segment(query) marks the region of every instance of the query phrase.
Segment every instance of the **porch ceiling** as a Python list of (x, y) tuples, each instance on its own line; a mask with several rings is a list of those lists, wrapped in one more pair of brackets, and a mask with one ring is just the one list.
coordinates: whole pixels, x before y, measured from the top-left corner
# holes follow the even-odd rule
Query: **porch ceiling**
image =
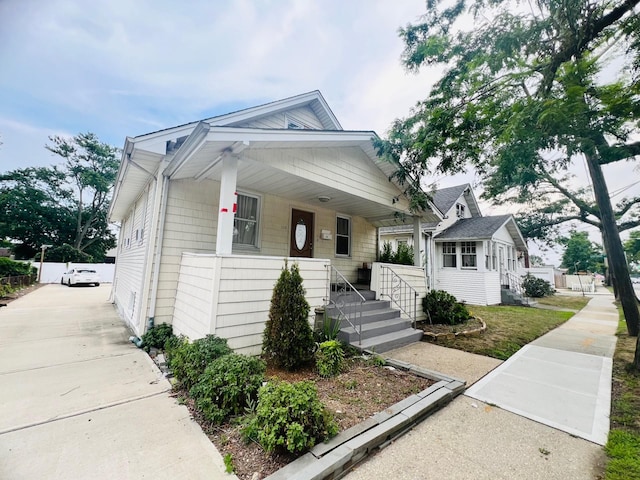
[[(250, 192), (271, 194), (294, 201), (329, 209), (345, 214), (363, 217), (375, 226), (389, 226), (413, 223), (413, 216), (409, 215), (408, 201), (394, 184), (388, 181), (388, 177), (393, 171), (393, 166), (377, 157), (371, 144), (371, 132), (358, 132), (357, 138), (328, 139), (322, 138), (280, 141), (268, 139), (243, 143), (236, 137), (232, 140), (214, 140), (204, 141), (182, 166), (172, 173), (171, 179), (192, 179), (199, 182), (207, 179), (220, 180), (222, 171), (222, 156), (227, 152), (240, 151), (234, 155), (238, 157), (237, 189)], [(354, 155), (367, 161), (369, 173), (384, 182), (386, 191), (367, 192), (344, 187), (362, 172), (362, 164), (358, 173), (349, 162)], [(329, 161), (335, 169), (319, 176), (317, 171), (323, 171), (323, 161)], [(439, 220), (432, 212), (422, 214), (422, 221), (435, 221)], [(335, 172), (336, 163), (340, 163), (341, 171)], [(321, 202), (319, 197), (329, 197), (329, 201)]]

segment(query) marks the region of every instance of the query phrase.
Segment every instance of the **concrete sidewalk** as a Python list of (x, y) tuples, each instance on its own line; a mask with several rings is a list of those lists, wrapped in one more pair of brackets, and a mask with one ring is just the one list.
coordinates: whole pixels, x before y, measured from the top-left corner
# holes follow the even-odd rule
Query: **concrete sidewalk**
[(146, 354), (128, 342), (128, 332), (108, 301), (110, 285), (93, 288), (70, 288), (59, 285), (47, 285), (11, 303), (0, 311), (0, 478), (13, 479), (45, 478), (50, 479), (88, 478), (97, 479), (218, 479), (235, 477), (224, 473), (224, 465), (220, 455), (197, 424), (191, 420), (188, 410), (169, 396), (170, 386)]
[(466, 391), (467, 395), (580, 437), (602, 445), (606, 444), (609, 428), (609, 419), (611, 396), (612, 357), (615, 350), (618, 315), (612, 294), (594, 296), (584, 308), (564, 324), (524, 347), (502, 365)]
[[(388, 356), (465, 380), (470, 387), (466, 393), (356, 468), (344, 478), (351, 480), (367, 480), (371, 478), (416, 479), (512, 479), (577, 480), (602, 478), (606, 457), (600, 445), (567, 432), (559, 423), (543, 422), (541, 417), (523, 416), (498, 407), (505, 403), (504, 398), (518, 397), (521, 386), (536, 385), (520, 397), (536, 408), (548, 401), (549, 412), (553, 412), (557, 402), (567, 402), (566, 398), (545, 397), (544, 391), (561, 392), (563, 386), (574, 396), (582, 383), (597, 388), (598, 408), (579, 408), (573, 403), (559, 406), (566, 412), (571, 412), (582, 420), (586, 411), (594, 415), (590, 426), (601, 436), (605, 420), (608, 431), (611, 373), (608, 364), (615, 345), (615, 328), (618, 316), (613, 305), (613, 297), (609, 295), (596, 295), (589, 305), (562, 326), (526, 347), (520, 357), (515, 356), (505, 362), (423, 342), (387, 352)], [(596, 372), (583, 368), (571, 370), (550, 361), (554, 355), (578, 355), (582, 366), (595, 363)], [(520, 374), (527, 371), (536, 378), (512, 383), (513, 390), (501, 390), (510, 374), (515, 379), (513, 364)], [(546, 371), (549, 376), (561, 384), (546, 386), (538, 374), (541, 368), (559, 369), (568, 377), (560, 377), (560, 373)], [(535, 352), (540, 347), (548, 355), (542, 359), (544, 367), (527, 357), (527, 350)], [(483, 401), (467, 396), (472, 392), (490, 393)], [(568, 350), (557, 350), (563, 344)]]

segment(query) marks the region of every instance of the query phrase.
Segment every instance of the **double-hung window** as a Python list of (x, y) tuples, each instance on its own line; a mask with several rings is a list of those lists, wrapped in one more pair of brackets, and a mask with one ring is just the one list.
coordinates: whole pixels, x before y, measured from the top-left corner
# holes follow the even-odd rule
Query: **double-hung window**
[(443, 250), (443, 267), (451, 267), (455, 268), (457, 265), (457, 261), (456, 242), (443, 242), (442, 246)]
[(477, 268), (476, 242), (461, 242), (461, 256), (462, 268)]
[(350, 256), (351, 238), (351, 219), (347, 217), (341, 216), (337, 216), (336, 229), (336, 255), (346, 256)]
[(234, 219), (233, 244), (239, 246), (258, 247), (259, 218), (260, 198), (256, 196), (239, 193), (237, 199), (237, 210)]

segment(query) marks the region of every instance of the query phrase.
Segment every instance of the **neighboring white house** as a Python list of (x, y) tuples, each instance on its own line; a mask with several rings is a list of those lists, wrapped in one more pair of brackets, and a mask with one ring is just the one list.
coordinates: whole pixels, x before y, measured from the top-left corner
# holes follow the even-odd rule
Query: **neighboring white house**
[(273, 287), (287, 257), (297, 259), (312, 310), (326, 302), (334, 268), (352, 283), (358, 279), (358, 269), (377, 260), (379, 228), (404, 221), (418, 230), (421, 223), (443, 221), (437, 207), (418, 216), (412, 214), (403, 188), (390, 179), (398, 166), (378, 157), (373, 146), (374, 131), (344, 131), (319, 91), (312, 92), (197, 122), (182, 125), (126, 139), (108, 219), (121, 224), (112, 297), (120, 313), (138, 336), (145, 332), (148, 321), (173, 324), (175, 333), (197, 338), (212, 333), (228, 339), (232, 348), (247, 353), (259, 353)]
[(512, 215), (482, 216), (470, 184), (466, 184), (438, 190), (432, 193), (433, 204), (443, 217), (440, 221), (422, 223), (420, 231), (420, 247), (416, 248), (413, 228), (398, 226), (380, 229), (380, 243), (389, 242), (395, 249), (401, 241), (414, 247), (414, 257), (424, 257), (428, 288), (448, 291), (459, 300), (470, 304), (485, 305), (502, 303), (501, 291), (506, 288), (518, 289), (528, 253), (526, 243)]

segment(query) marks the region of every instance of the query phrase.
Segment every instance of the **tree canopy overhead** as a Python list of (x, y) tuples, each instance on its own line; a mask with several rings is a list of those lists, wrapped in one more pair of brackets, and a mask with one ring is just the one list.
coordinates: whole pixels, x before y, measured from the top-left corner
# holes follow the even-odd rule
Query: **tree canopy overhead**
[[(446, 70), (433, 87), (428, 98), (418, 103), (408, 118), (395, 120), (386, 141), (378, 143), (379, 152), (399, 162), (404, 167), (398, 178), (420, 177), (428, 173), (457, 173), (473, 166), (484, 181), (484, 197), (498, 202), (511, 201), (536, 207), (542, 203), (548, 212), (534, 210), (544, 221), (541, 229), (553, 227), (561, 217), (592, 221), (602, 232), (610, 264), (631, 333), (637, 335), (640, 319), (624, 258), (616, 220), (627, 214), (636, 222), (640, 198), (626, 199), (614, 212), (602, 168), (606, 165), (622, 161), (637, 162), (640, 151), (640, 19), (635, 10), (640, 0), (456, 0), (452, 1), (426, 0), (426, 13), (419, 21), (399, 30), (405, 45), (402, 61), (409, 70), (417, 70), (426, 66), (441, 66)], [(566, 178), (576, 158), (586, 163), (593, 189), (593, 199), (574, 189)]]
[(111, 191), (120, 165), (116, 157), (118, 149), (101, 142), (94, 133), (81, 133), (71, 138), (49, 137), (52, 144), (45, 147), (63, 159), (63, 163), (50, 167), (28, 168), (14, 170), (0, 175), (0, 206), (6, 214), (0, 221), (0, 238), (8, 238), (18, 242), (17, 251), (18, 256), (31, 257), (45, 244), (72, 249), (100, 260), (108, 249), (115, 246), (115, 237), (108, 229), (107, 212)]

